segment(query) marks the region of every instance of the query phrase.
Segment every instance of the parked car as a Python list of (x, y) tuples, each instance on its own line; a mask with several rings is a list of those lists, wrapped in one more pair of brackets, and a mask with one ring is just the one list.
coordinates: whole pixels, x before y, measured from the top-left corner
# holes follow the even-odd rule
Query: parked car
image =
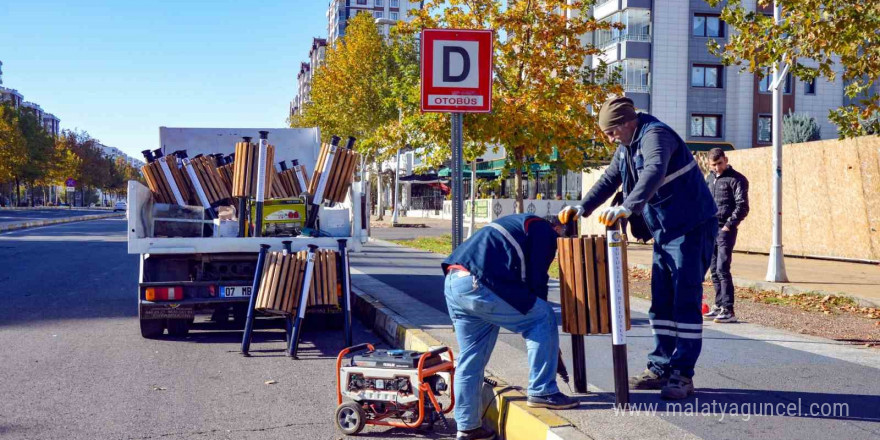
[(127, 209), (127, 203), (124, 201), (117, 201), (114, 206), (113, 212), (122, 211), (126, 211)]

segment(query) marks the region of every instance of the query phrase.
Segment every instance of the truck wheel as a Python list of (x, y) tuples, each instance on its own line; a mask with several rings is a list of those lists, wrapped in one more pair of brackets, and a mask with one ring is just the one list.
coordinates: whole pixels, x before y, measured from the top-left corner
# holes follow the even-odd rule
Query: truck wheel
[(170, 336), (174, 336), (178, 337), (187, 335), (189, 331), (189, 324), (187, 319), (168, 319), (167, 322), (168, 333)]
[(156, 339), (162, 336), (164, 329), (164, 320), (158, 319), (146, 319), (140, 318), (140, 328), (141, 334), (143, 338), (152, 339)]
[(366, 414), (360, 405), (355, 402), (346, 402), (337, 407), (335, 421), (338, 428), (346, 435), (355, 435), (363, 429), (366, 423)]

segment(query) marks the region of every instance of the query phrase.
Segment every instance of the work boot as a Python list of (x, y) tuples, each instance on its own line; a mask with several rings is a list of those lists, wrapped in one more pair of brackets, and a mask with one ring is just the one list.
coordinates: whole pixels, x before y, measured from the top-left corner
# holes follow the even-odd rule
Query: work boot
[(678, 400), (683, 399), (694, 393), (694, 387), (692, 378), (685, 377), (681, 375), (676, 370), (670, 377), (667, 384), (661, 390), (661, 399)]
[(665, 377), (657, 374), (650, 369), (646, 369), (640, 374), (629, 378), (629, 387), (633, 389), (650, 390), (656, 390), (661, 388), (666, 385), (668, 379)]
[(714, 323), (734, 323), (738, 321), (736, 316), (732, 308), (724, 308), (714, 319)]
[(457, 432), (456, 440), (494, 440), (496, 436), (495, 432), (490, 429), (480, 427), (470, 430)]
[(708, 312), (702, 315), (704, 319), (711, 320), (718, 316), (721, 312), (722, 311), (721, 307), (720, 307), (713, 305)]
[(558, 392), (553, 394), (544, 396), (529, 396), (527, 399), (527, 406), (537, 408), (564, 409), (573, 408), (579, 406), (579, 401), (573, 399), (560, 392)]

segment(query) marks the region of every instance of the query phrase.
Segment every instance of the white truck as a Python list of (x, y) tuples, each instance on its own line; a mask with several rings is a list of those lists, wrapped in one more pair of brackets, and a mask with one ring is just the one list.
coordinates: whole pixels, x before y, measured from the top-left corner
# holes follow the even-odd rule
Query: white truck
[[(351, 227), (348, 236), (320, 237), (242, 237), (168, 238), (151, 236), (154, 199), (149, 189), (137, 181), (128, 181), (128, 253), (140, 255), (138, 279), (138, 307), (141, 333), (144, 338), (159, 338), (166, 329), (171, 336), (185, 335), (193, 322), (196, 310), (211, 309), (215, 320), (227, 320), (231, 311), (234, 321), (244, 324), (260, 244), (271, 245), (270, 251), (281, 251), (285, 240), (292, 241), (292, 250), (297, 251), (312, 245), (329, 249), (338, 249), (340, 239), (346, 239), (348, 251), (358, 251), (367, 238), (366, 227), (368, 220), (365, 213), (362, 183), (356, 178), (341, 208), (347, 209)], [(269, 143), (276, 146), (275, 161), (298, 159), (301, 164), (305, 164), (310, 176), (313, 171), (320, 148), (319, 129), (265, 129), (259, 128), (233, 129), (160, 127), (160, 143), (164, 154), (186, 149), (190, 157), (200, 154), (233, 153), (236, 144), (244, 135), (257, 139), (259, 130), (269, 131)]]

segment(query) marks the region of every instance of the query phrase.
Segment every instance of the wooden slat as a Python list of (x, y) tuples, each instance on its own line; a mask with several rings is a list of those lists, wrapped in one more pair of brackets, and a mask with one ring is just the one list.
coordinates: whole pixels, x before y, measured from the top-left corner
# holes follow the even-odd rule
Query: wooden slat
[(583, 251), (586, 273), (586, 284), (587, 290), (586, 294), (588, 313), (589, 334), (599, 334), (598, 300), (596, 268), (595, 243), (593, 236), (582, 237)]
[(321, 175), (327, 155), (329, 151), (329, 147), (327, 144), (323, 144), (319, 154), (319, 157), (314, 170), (311, 181), (309, 183), (309, 193), (313, 195), (315, 194), (319, 180)]
[(266, 253), (266, 259), (261, 279), (258, 299), (257, 304), (257, 308), (261, 309), (265, 309), (271, 300), (268, 287), (271, 277), (271, 264), (274, 257), (273, 253)]
[(566, 297), (565, 273), (562, 262), (564, 258), (564, 238), (560, 237), (557, 240), (557, 261), (559, 269), (559, 273), (561, 316), (561, 323), (563, 332), (569, 333), (566, 314), (568, 309)]
[(578, 238), (571, 239), (572, 244), (572, 248), (575, 282), (574, 280), (575, 292), (574, 298), (577, 322), (577, 334), (587, 334), (588, 329), (587, 324), (587, 313), (585, 297), (586, 297), (586, 283), (584, 275), (583, 242)]
[(337, 156), (341, 152), (340, 157), (336, 164), (336, 168), (334, 171), (335, 177), (333, 182), (332, 191), (330, 194), (329, 201), (338, 202), (339, 195), (342, 191), (341, 189), (345, 181), (345, 172), (351, 159), (351, 151), (344, 149), (337, 149)]
[(607, 250), (605, 237), (600, 235), (596, 237), (597, 268), (597, 275), (599, 299), (600, 325), (601, 333), (605, 334), (610, 333), (610, 304), (608, 294)]
[(161, 166), (157, 161), (152, 164), (154, 172), (154, 175), (157, 179), (167, 202), (166, 203), (172, 204), (176, 204), (176, 200), (167, 181), (164, 171), (161, 168)]
[(284, 309), (285, 310), (292, 315), (295, 313), (295, 304), (294, 300), (295, 294), (295, 283), (298, 267), (298, 257), (296, 253), (292, 253), (288, 256), (290, 260), (288, 274), (284, 287), (285, 295), (284, 294), (285, 301), (283, 305)]
[(338, 261), (338, 253), (331, 251), (329, 255), (330, 255), (330, 278), (333, 286), (332, 293), (330, 297), (330, 304), (335, 306), (339, 306), (339, 288), (340, 286), (338, 269), (337, 265)]
[(287, 292), (285, 288), (287, 284), (290, 270), (291, 260), (290, 256), (282, 254), (281, 257), (282, 263), (280, 269), (280, 273), (278, 277), (278, 283), (276, 287), (276, 293), (277, 299), (276, 304), (279, 311), (283, 313), (289, 313), (289, 311), (284, 307), (286, 302), (286, 297)]
[(265, 307), (270, 310), (275, 310), (277, 301), (276, 292), (280, 262), (280, 258), (281, 254), (278, 252), (272, 252), (272, 257), (268, 281), (267, 289), (269, 300)]
[(576, 330), (576, 317), (574, 307), (574, 303), (572, 300), (573, 287), (572, 282), (572, 272), (569, 264), (571, 257), (571, 245), (569, 239), (564, 238), (559, 241), (559, 265), (562, 276), (560, 277), (564, 287), (563, 316), (563, 325), (569, 334)]

